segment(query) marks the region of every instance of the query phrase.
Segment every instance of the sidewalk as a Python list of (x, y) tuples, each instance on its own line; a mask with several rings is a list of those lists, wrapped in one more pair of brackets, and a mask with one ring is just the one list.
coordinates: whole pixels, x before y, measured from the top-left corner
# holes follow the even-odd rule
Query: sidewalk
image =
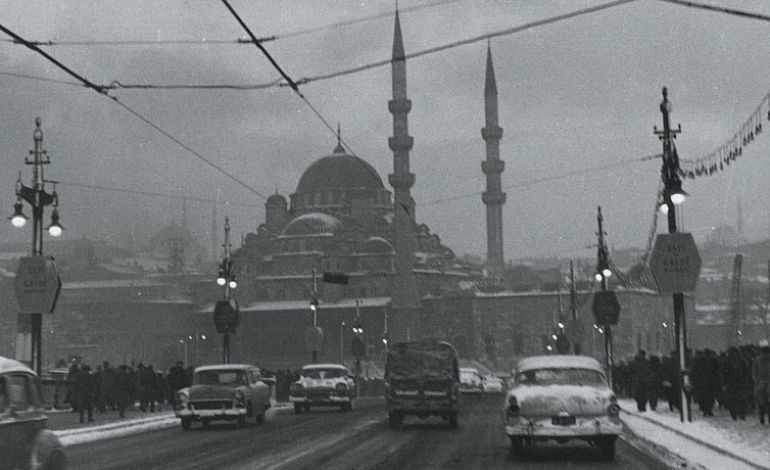
[(120, 418), (117, 411), (110, 411), (103, 413), (96, 412), (95, 410), (93, 414), (94, 422), (87, 422), (87, 415), (85, 423), (79, 423), (79, 414), (70, 410), (51, 410), (47, 411), (48, 421), (48, 428), (52, 430), (57, 430), (87, 428), (108, 424), (133, 421), (139, 419), (150, 419), (154, 417), (162, 415), (166, 416), (170, 415), (173, 416), (173, 411), (171, 405), (164, 405), (164, 411), (151, 413), (151, 412), (143, 413), (138, 407), (130, 408), (125, 411), (125, 418)]
[(726, 410), (714, 409), (714, 417), (704, 418), (695, 406), (693, 410), (692, 422), (682, 423), (678, 411), (670, 412), (665, 402), (659, 404), (656, 411), (637, 412), (635, 400), (621, 398), (620, 403), (622, 411), (621, 418), (628, 431), (637, 437), (679, 457), (688, 463), (689, 468), (724, 470), (759, 469), (770, 470), (770, 425), (760, 425), (756, 414), (748, 416), (745, 421), (739, 420), (733, 421)]

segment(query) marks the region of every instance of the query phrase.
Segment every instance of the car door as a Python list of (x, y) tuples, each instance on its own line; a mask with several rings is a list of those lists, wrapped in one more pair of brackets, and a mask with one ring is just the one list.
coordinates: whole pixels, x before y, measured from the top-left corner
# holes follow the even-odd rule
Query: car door
[(8, 373), (2, 377), (3, 399), (4, 403), (0, 417), (0, 449), (2, 449), (0, 460), (3, 464), (10, 463), (10, 468), (27, 465), (37, 433), (45, 427), (46, 417), (41, 411), (39, 392), (33, 376), (25, 372)]

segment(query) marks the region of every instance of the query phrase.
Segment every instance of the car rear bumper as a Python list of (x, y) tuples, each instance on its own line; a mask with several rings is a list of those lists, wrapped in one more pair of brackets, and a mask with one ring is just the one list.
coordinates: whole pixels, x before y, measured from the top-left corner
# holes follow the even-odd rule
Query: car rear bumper
[(343, 403), (347, 403), (351, 401), (351, 397), (347, 396), (330, 396), (322, 398), (316, 398), (301, 396), (290, 396), (289, 399), (292, 403), (322, 404), (326, 403), (331, 404)]
[(195, 410), (183, 409), (175, 411), (176, 416), (180, 418), (186, 417), (198, 420), (203, 418), (208, 419), (235, 419), (239, 417), (247, 415), (247, 408), (228, 408), (230, 409), (206, 410)]
[(393, 399), (387, 399), (387, 410), (389, 413), (393, 411), (399, 411), (407, 413), (435, 413), (456, 412), (459, 408), (457, 400), (443, 399), (437, 400), (403, 399), (395, 398)]
[(540, 437), (586, 437), (608, 435), (618, 435), (622, 433), (622, 427), (619, 418), (595, 417), (577, 418), (575, 424), (565, 426), (553, 424), (551, 418), (540, 418), (508, 417), (505, 424), (505, 433), (509, 436)]

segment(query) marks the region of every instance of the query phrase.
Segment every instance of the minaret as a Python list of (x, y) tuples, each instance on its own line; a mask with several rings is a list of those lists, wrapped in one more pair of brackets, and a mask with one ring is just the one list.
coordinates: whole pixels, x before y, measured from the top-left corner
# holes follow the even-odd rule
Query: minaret
[(741, 200), (738, 198), (737, 205), (737, 230), (739, 237), (741, 243), (743, 243), (745, 239), (744, 232), (744, 218), (743, 216)]
[(408, 133), (408, 114), (411, 108), (411, 102), (407, 97), (406, 64), (398, 10), (396, 10), (394, 35), (391, 66), (392, 70), (392, 93), (393, 99), (388, 102), (389, 110), (393, 117), (393, 136), (388, 139), (389, 148), (393, 151), (394, 171), (387, 177), (394, 190), (394, 239), (396, 276), (391, 304), (395, 308), (417, 306), (419, 299), (413, 280), (414, 241), (415, 203), (409, 192), (415, 181), (415, 175), (410, 172), (409, 153), (413, 145), (413, 139)]
[(490, 46), (488, 44), (484, 93), (485, 99), (485, 127), (481, 129), (482, 136), (486, 143), (486, 160), (481, 163), (482, 170), (486, 177), (486, 190), (482, 195), (483, 202), (487, 207), (487, 263), (489, 275), (493, 277), (498, 277), (502, 275), (504, 266), (503, 243), (503, 230), (502, 207), (506, 200), (506, 195), (501, 188), (501, 175), (504, 170), (505, 162), (500, 160), (499, 143), (504, 130), (498, 126), (498, 108), (497, 91)]

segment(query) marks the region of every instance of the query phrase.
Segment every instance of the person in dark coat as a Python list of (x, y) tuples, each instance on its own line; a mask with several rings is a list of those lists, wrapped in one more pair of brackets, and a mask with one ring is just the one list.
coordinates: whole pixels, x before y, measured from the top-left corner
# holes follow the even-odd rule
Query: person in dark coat
[(88, 422), (94, 422), (93, 415), (96, 395), (96, 391), (94, 377), (89, 366), (85, 364), (75, 378), (75, 398), (78, 405), (80, 423), (84, 423), (84, 415), (87, 414)]
[(713, 350), (707, 348), (703, 351), (697, 351), (693, 363), (692, 379), (695, 398), (703, 415), (707, 417), (713, 417), (713, 408), (721, 385), (720, 378), (719, 365)]
[(146, 413), (149, 406), (150, 412), (155, 412), (155, 388), (156, 376), (151, 364), (143, 368), (140, 374), (140, 410)]
[(649, 406), (652, 411), (656, 411), (657, 404), (662, 392), (664, 375), (663, 366), (659, 357), (655, 355), (651, 355), (649, 359), (650, 370), (649, 393), (648, 398)]
[(678, 410), (681, 399), (680, 396), (680, 389), (679, 366), (678, 357), (676, 351), (672, 351), (669, 356), (664, 357), (662, 364), (663, 374), (663, 380), (662, 384), (663, 388), (663, 393), (668, 403), (669, 411)]
[(754, 392), (759, 414), (759, 422), (764, 425), (766, 415), (770, 420), (770, 346), (763, 346), (759, 355), (754, 360), (752, 365), (751, 374), (754, 384)]
[(640, 350), (630, 364), (630, 368), (632, 375), (632, 382), (631, 384), (633, 396), (637, 403), (637, 408), (639, 412), (645, 412), (646, 410), (650, 389), (651, 368), (646, 356), (645, 350)]
[(722, 369), (722, 379), (724, 387), (724, 397), (725, 405), (729, 411), (732, 419), (735, 420), (740, 419), (745, 421), (747, 403), (749, 394), (749, 367), (747, 362), (743, 357), (737, 347), (730, 347)]
[(73, 362), (68, 371), (67, 380), (67, 390), (64, 401), (66, 403), (70, 403), (73, 412), (79, 412), (75, 389), (75, 383), (80, 371), (79, 365), (77, 363)]
[(116, 405), (114, 397), (114, 389), (113, 391), (114, 384), (115, 370), (108, 361), (103, 361), (103, 371), (101, 387), (101, 391), (102, 395), (101, 399), (104, 404), (106, 409), (114, 411), (116, 410)]
[(170, 368), (167, 378), (168, 386), (168, 395), (169, 403), (175, 406), (176, 402), (176, 394), (178, 390), (186, 387), (186, 382), (184, 366), (182, 361), (177, 361), (175, 365)]
[(167, 381), (162, 372), (159, 371), (155, 373), (155, 379), (153, 383), (153, 398), (157, 403), (157, 408), (159, 412), (162, 411), (163, 404), (165, 401), (168, 393), (167, 390), (168, 386)]
[(134, 395), (133, 388), (133, 381), (129, 371), (129, 367), (125, 365), (121, 365), (114, 374), (113, 391), (113, 395), (117, 409), (121, 418), (125, 418), (125, 411), (131, 402)]

